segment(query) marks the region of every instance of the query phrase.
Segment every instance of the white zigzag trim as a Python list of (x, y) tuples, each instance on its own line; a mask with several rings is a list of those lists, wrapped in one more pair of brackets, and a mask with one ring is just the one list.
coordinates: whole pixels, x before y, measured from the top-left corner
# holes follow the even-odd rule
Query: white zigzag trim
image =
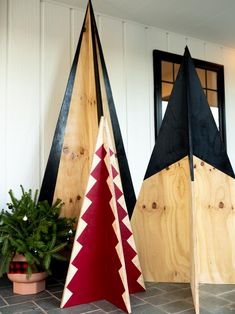
[(69, 290), (70, 289), (65, 288), (63, 293), (62, 302), (60, 306), (62, 308), (64, 307), (67, 302), (71, 297), (73, 293)]

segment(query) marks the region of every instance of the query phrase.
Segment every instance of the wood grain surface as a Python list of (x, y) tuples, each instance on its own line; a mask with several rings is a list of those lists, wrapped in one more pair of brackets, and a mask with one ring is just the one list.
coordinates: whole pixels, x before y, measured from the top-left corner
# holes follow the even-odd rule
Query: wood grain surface
[(235, 183), (234, 179), (211, 166), (198, 158), (194, 157), (195, 183), (195, 204), (197, 219), (197, 231), (200, 266), (200, 283), (222, 283), (227, 284), (235, 283), (235, 196)]
[(98, 130), (97, 112), (95, 83), (93, 57), (93, 52), (90, 22), (90, 16), (88, 11), (85, 24), (85, 31), (83, 35), (75, 80), (68, 118), (66, 127), (62, 152), (54, 195), (54, 201), (58, 198), (62, 199), (65, 204), (63, 215), (70, 216), (79, 216), (80, 211), (87, 183), (96, 141)]
[(190, 179), (188, 161), (188, 157), (185, 158), (156, 174), (146, 179), (143, 183), (132, 218), (132, 228), (137, 248), (144, 277), (146, 281), (169, 282), (190, 282), (190, 253), (189, 255), (190, 246), (189, 212), (191, 201)]
[(199, 314), (200, 310), (199, 299), (199, 274), (200, 270), (199, 266), (198, 245), (197, 224), (196, 214), (195, 199), (195, 186), (194, 188), (195, 182), (193, 181), (190, 182), (191, 194), (191, 200), (190, 221), (190, 235), (191, 239), (190, 244), (190, 283), (193, 301), (194, 302), (195, 314)]

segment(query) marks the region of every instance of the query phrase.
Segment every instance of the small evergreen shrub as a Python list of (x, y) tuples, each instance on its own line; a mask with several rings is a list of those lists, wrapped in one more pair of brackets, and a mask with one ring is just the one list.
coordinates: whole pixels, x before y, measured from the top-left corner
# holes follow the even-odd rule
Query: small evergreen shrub
[(0, 277), (9, 271), (9, 266), (15, 254), (18, 253), (24, 255), (28, 264), (27, 271), (29, 276), (32, 272), (46, 271), (50, 274), (50, 266), (52, 258), (63, 260), (66, 259), (59, 254), (61, 250), (71, 245), (74, 234), (75, 218), (71, 218), (61, 217), (60, 215), (63, 204), (61, 200), (57, 200), (53, 205), (49, 205), (48, 201), (37, 202), (38, 190), (32, 195), (32, 190), (26, 191), (21, 185), (22, 195), (18, 200), (10, 189), (9, 193), (11, 202), (7, 204), (9, 210), (2, 210), (0, 216)]

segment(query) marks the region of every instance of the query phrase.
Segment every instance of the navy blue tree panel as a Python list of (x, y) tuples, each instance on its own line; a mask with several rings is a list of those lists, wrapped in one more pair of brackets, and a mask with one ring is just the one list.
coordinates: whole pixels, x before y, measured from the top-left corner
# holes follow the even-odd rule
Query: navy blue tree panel
[(228, 175), (234, 178), (234, 173), (219, 132), (208, 104), (206, 97), (202, 88), (191, 57), (188, 48), (186, 47), (182, 63), (170, 97), (163, 121), (150, 160), (145, 176), (146, 179), (188, 155), (189, 156), (191, 179), (194, 180), (193, 155), (199, 158)]
[[(89, 1), (84, 21), (67, 85), (52, 144), (43, 180), (39, 197), (39, 201), (48, 200), (50, 204), (58, 197), (62, 199), (65, 203), (65, 215), (69, 216), (78, 212), (83, 200), (85, 188), (87, 181), (97, 135), (99, 122), (102, 115), (111, 122), (111, 129), (119, 165), (124, 195), (129, 215), (131, 217), (136, 200), (132, 181), (121, 133), (113, 98), (111, 88), (96, 24), (91, 1)], [(104, 103), (103, 99), (107, 99), (107, 103)], [(67, 214), (66, 208), (70, 208)], [(76, 130), (71, 129), (73, 125)], [(104, 86), (103, 90), (100, 85)], [(78, 187), (82, 184), (82, 188)]]

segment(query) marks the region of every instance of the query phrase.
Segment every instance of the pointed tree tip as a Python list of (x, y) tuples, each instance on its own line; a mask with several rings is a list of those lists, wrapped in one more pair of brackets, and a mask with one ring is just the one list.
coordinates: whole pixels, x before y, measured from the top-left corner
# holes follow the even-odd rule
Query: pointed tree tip
[(190, 52), (188, 46), (186, 44), (184, 55), (189, 55), (190, 57)]

